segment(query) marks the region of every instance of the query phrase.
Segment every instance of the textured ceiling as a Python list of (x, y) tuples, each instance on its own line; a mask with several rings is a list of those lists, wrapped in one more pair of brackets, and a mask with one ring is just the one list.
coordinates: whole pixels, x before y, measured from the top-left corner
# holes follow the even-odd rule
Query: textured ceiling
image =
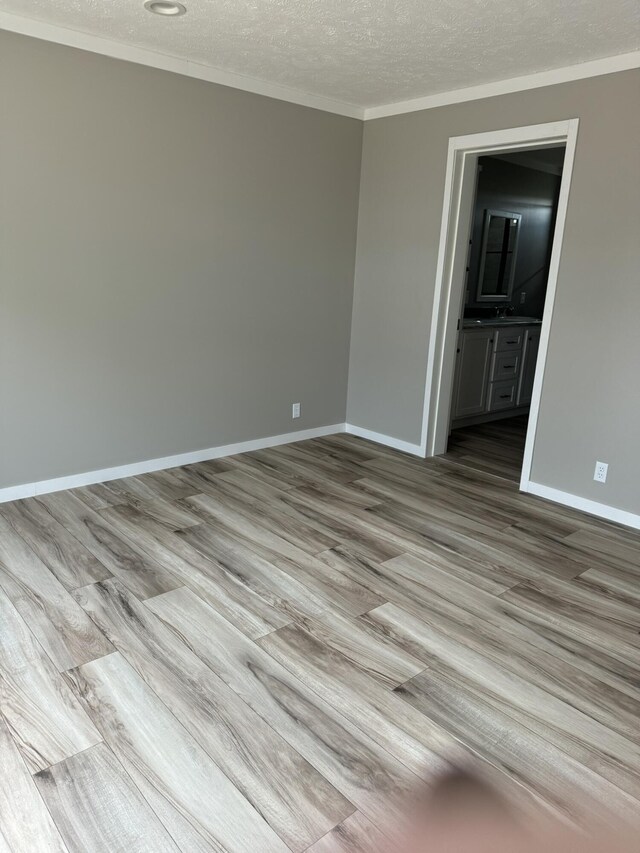
[(141, 0), (0, 0), (0, 10), (162, 52), (307, 92), (362, 106), (371, 106), (458, 89), (632, 51), (640, 48), (640, 6), (637, 0), (475, 0), (259, 0), (183, 0), (189, 11), (184, 17), (168, 19), (146, 13)]

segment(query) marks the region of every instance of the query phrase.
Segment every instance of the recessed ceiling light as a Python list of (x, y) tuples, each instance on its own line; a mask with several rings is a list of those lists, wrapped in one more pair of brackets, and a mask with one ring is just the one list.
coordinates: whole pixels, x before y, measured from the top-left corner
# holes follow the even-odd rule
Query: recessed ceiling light
[(176, 2), (170, 2), (170, 0), (146, 0), (143, 7), (154, 14), (171, 17), (183, 15), (187, 12), (186, 7), (180, 3)]

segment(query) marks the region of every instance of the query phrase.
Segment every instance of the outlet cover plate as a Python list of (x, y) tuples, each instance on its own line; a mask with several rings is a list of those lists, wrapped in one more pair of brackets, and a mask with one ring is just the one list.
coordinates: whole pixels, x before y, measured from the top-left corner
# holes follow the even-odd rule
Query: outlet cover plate
[(594, 479), (596, 482), (605, 483), (607, 478), (608, 468), (608, 463), (597, 461), (595, 467), (594, 475)]

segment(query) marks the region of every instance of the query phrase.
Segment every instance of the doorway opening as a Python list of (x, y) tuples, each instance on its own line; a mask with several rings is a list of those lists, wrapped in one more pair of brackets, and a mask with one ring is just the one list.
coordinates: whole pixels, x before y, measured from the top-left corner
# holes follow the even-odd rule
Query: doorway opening
[(557, 208), (566, 146), (562, 146), (481, 156), (477, 161), (467, 264), (457, 342), (447, 453), (464, 458), (469, 465), (514, 480), (520, 480), (547, 287)]
[(425, 457), (449, 452), (466, 458), (469, 465), (519, 481), (521, 489), (528, 490), (537, 421), (577, 133), (577, 120), (450, 139), (437, 277), (428, 360), (422, 442)]

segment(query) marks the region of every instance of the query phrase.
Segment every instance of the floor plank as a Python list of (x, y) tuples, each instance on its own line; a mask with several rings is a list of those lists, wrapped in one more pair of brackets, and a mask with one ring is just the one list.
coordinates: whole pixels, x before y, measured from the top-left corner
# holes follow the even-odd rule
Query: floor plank
[(180, 532), (181, 538), (212, 559), (225, 566), (232, 565), (237, 573), (245, 570), (243, 581), (249, 588), (261, 577), (263, 578), (262, 597), (271, 596), (280, 588), (282, 592), (279, 602), (273, 605), (287, 613), (301, 613), (314, 617), (324, 612), (330, 607), (349, 614), (359, 614), (381, 603), (381, 599), (365, 587), (341, 574), (332, 572), (312, 557), (289, 543), (284, 549), (274, 537), (248, 544), (240, 532), (229, 534), (208, 524)]
[(226, 566), (206, 555), (189, 543), (186, 538), (187, 531), (170, 531), (146, 514), (129, 507), (119, 507), (110, 512), (109, 518), (124, 538), (137, 540), (138, 544), (154, 561), (171, 569), (172, 574), (203, 597), (249, 636), (257, 637), (290, 623), (290, 616), (276, 607), (267, 599), (254, 590), (252, 583), (232, 564)]
[(633, 569), (625, 570), (606, 567), (602, 569), (589, 569), (576, 578), (576, 583), (600, 595), (615, 598), (626, 604), (630, 604), (636, 607), (640, 607), (640, 593), (639, 572)]
[(13, 672), (39, 660), (41, 653), (41, 648), (36, 641), (35, 637), (4, 591), (0, 588), (0, 670), (1, 674)]
[(233, 536), (203, 523), (180, 533), (180, 538), (212, 560), (228, 569), (232, 566), (234, 575), (239, 582), (288, 617), (299, 615), (317, 616), (323, 613), (329, 605), (327, 601), (319, 597), (296, 578), (283, 571), (247, 546), (240, 537)]
[(394, 630), (396, 637), (402, 632), (409, 633), (428, 650), (430, 669), (438, 666), (445, 667), (467, 683), (491, 705), (501, 710), (516, 723), (535, 732), (584, 765), (635, 797), (640, 797), (640, 745), (615, 732), (540, 686), (534, 684), (481, 653), (468, 643), (463, 643), (432, 628), (427, 620), (419, 620), (392, 604), (388, 604), (369, 614), (374, 619), (380, 620)]
[(389, 848), (389, 842), (385, 835), (369, 820), (357, 811), (308, 849), (310, 853), (380, 853)]
[[(608, 622), (600, 617), (596, 618), (579, 607), (574, 607), (553, 595), (547, 593), (531, 584), (522, 584), (501, 594), (501, 598), (537, 620), (544, 620), (545, 625), (564, 635), (569, 635), (600, 653), (611, 657), (630, 669), (640, 671), (640, 636), (626, 627), (621, 631), (616, 623)], [(607, 601), (603, 598), (603, 610), (607, 610)]]
[(591, 590), (587, 584), (582, 583), (582, 576), (578, 576), (573, 583), (553, 577), (547, 576), (515, 586), (500, 596), (507, 600), (518, 601), (522, 607), (525, 601), (533, 606), (537, 602), (546, 601), (549, 605), (549, 618), (580, 623), (586, 627), (596, 624), (611, 637), (618, 637), (632, 641), (637, 638), (640, 631), (640, 611), (633, 600), (628, 602), (621, 600), (619, 596), (610, 596), (605, 589)]
[[(471, 612), (453, 602), (448, 607), (412, 608), (405, 600), (404, 606), (389, 604), (374, 610), (362, 617), (371, 629), (386, 637), (398, 647), (405, 649), (428, 667), (435, 659), (438, 644), (451, 642), (481, 654), (484, 662), (492, 662), (505, 674), (512, 673), (522, 678), (530, 687), (537, 686), (549, 700), (554, 697), (578, 710), (588, 718), (600, 722), (607, 732), (616, 732), (636, 744), (640, 744), (640, 694), (634, 697), (595, 676), (573, 666), (570, 658), (564, 659), (529, 641), (536, 636), (523, 631), (518, 634), (509, 630), (510, 613), (496, 614), (495, 618), (479, 619)], [(599, 746), (604, 735), (601, 731), (594, 743)], [(540, 717), (547, 722), (545, 714)]]
[[(143, 501), (132, 497), (123, 504), (139, 511), (171, 531), (187, 528), (201, 523), (201, 519), (193, 514), (188, 512), (175, 502), (159, 499), (148, 501)], [(104, 507), (100, 509), (107, 509), (110, 507)], [(117, 506), (123, 506), (122, 502)]]
[(279, 853), (286, 853), (286, 846), (204, 751), (180, 724), (129, 664), (117, 652), (68, 672), (66, 676), (85, 705), (100, 732), (179, 847), (196, 851), (210, 850), (249, 853), (257, 849)]
[(587, 555), (591, 561), (596, 563), (596, 568), (602, 568), (607, 565), (623, 569), (639, 571), (638, 560), (638, 545), (629, 538), (629, 533), (623, 536), (619, 533), (607, 533), (601, 530), (590, 530), (583, 527), (567, 537), (566, 544), (578, 549), (582, 553)]
[(336, 544), (335, 537), (327, 535), (303, 519), (281, 512), (282, 505), (278, 499), (285, 491), (266, 486), (255, 478), (240, 470), (216, 475), (201, 489), (201, 493), (250, 518), (259, 521), (260, 525), (310, 555)]
[[(507, 512), (497, 513), (493, 507), (490, 514), (480, 503), (476, 506), (470, 501), (462, 505), (456, 493), (443, 478), (423, 478), (420, 484), (413, 484), (399, 473), (395, 476), (369, 476), (357, 480), (353, 483), (368, 495), (375, 496), (378, 504), (385, 503), (405, 508), (418, 513), (423, 520), (431, 519), (438, 522), (463, 524), (466, 531), (482, 532), (487, 526), (500, 530), (507, 529), (513, 522), (513, 515)], [(369, 506), (377, 505), (372, 502)]]
[(9, 853), (69, 853), (45, 805), (38, 792), (32, 777), (27, 770), (13, 741), (10, 733), (1, 715), (0, 718), (0, 799), (0, 851), (3, 844)]
[(99, 742), (100, 737), (61, 676), (4, 593), (0, 589), (0, 714), (5, 720), (29, 770), (33, 773)]
[[(267, 548), (271, 556), (296, 561), (301, 555), (300, 550), (279, 536), (267, 530), (258, 523), (257, 519), (232, 510), (208, 496), (203, 495), (184, 500), (185, 505), (202, 515), (204, 521), (225, 527), (261, 551)], [(345, 539), (357, 538), (362, 548), (366, 547), (375, 559), (387, 559), (403, 552), (404, 548), (396, 548), (380, 542), (379, 537), (356, 531), (347, 519), (342, 518), (340, 512), (327, 513), (326, 507), (318, 503), (314, 505), (300, 499), (300, 489), (292, 489), (282, 494), (280, 501), (283, 505), (293, 511), (296, 516), (307, 520), (315, 527), (325, 532), (333, 531), (341, 543)]]
[(637, 817), (637, 801), (578, 762), (527, 727), (519, 724), (447, 667), (436, 664), (396, 690), (397, 695), (422, 712), (427, 720), (440, 722), (459, 739), (508, 776), (541, 794), (544, 799), (552, 803), (568, 817), (579, 823), (596, 816), (616, 828), (623, 819), (631, 826)]
[(0, 511), (16, 532), (50, 570), (66, 589), (71, 589), (104, 579), (110, 575), (110, 571), (87, 549), (44, 509), (34, 498), (1, 505)]
[(0, 677), (0, 709), (29, 770), (34, 773), (75, 754), (99, 742), (100, 736), (72, 693), (63, 678), (43, 652), (38, 660), (12, 672), (3, 673)]
[(353, 806), (343, 797), (244, 702), (148, 609), (141, 604), (118, 581), (110, 580), (76, 591), (77, 598), (117, 648), (220, 768), (293, 851), (302, 851), (353, 810)]
[(98, 513), (90, 509), (78, 498), (65, 492), (42, 496), (38, 499), (67, 530), (93, 552), (111, 573), (119, 577), (139, 598), (146, 598), (175, 588), (181, 584), (168, 569), (160, 567), (147, 558), (143, 551), (136, 548), (130, 543), (118, 536)]
[(18, 536), (10, 525), (0, 517), (0, 585), (59, 670), (65, 670), (113, 651), (112, 647), (53, 574)]
[(356, 725), (371, 732), (388, 752), (396, 756), (418, 775), (428, 777), (447, 770), (449, 762), (445, 757), (455, 758), (457, 752), (455, 743), (440, 726), (429, 726), (417, 715), (408, 712), (396, 696), (381, 687), (376, 681), (353, 665), (342, 655), (325, 645), (299, 626), (288, 626), (256, 641), (260, 646), (292, 672), (295, 677), (315, 692), (326, 697), (339, 711)]
[(413, 774), (391, 754), (382, 749), (375, 738), (353, 725), (322, 696), (310, 691), (284, 667), (188, 590), (178, 590), (145, 602), (179, 635), (185, 638), (193, 650), (234, 690), (350, 801), (374, 822), (389, 814), (399, 820), (411, 793), (419, 783), (418, 777)]
[(60, 830), (70, 853), (113, 853), (119, 851), (134, 853), (178, 853), (178, 848), (108, 747), (101, 743), (50, 768), (42, 771), (34, 777), (39, 791)]
[[(590, 630), (574, 631), (572, 625), (547, 613), (543, 607), (522, 608), (505, 600), (510, 591), (498, 597), (487, 593), (472, 585), (425, 562), (420, 582), (410, 585), (406, 578), (397, 578), (387, 563), (374, 566), (349, 552), (337, 549), (326, 553), (326, 557), (363, 581), (368, 578), (374, 589), (391, 601), (419, 618), (440, 619), (453, 619), (473, 626), (479, 637), (483, 635), (487, 622), (504, 633), (503, 643), (515, 643), (514, 637), (607, 684), (635, 699), (639, 698), (640, 659), (632, 645), (623, 641), (608, 643), (605, 634), (594, 625)], [(594, 636), (599, 642), (593, 643)]]
[(306, 632), (325, 645), (341, 654), (384, 687), (393, 688), (417, 674), (425, 668), (424, 663), (384, 635), (370, 628), (368, 622), (352, 617), (346, 617), (336, 612), (327, 612), (317, 619), (298, 619), (297, 622)]

